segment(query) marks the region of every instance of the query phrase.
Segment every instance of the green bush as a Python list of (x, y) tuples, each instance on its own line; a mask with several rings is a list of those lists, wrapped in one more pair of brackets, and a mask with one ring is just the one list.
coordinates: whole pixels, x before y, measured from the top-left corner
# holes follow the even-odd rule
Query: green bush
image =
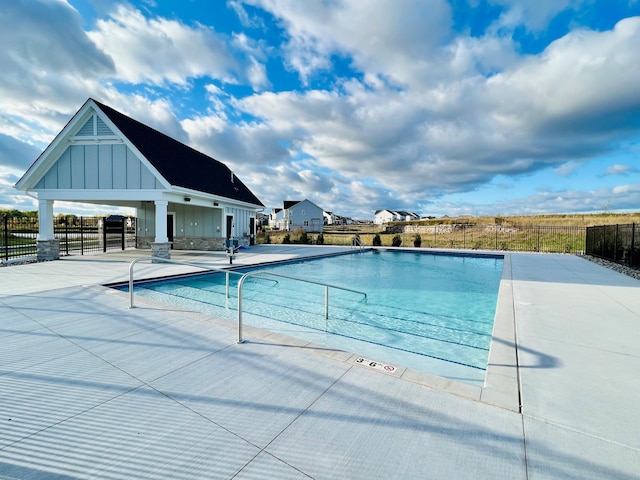
[(316, 245), (323, 245), (324, 243), (324, 237), (322, 233), (321, 233), (317, 236), (316, 241)]
[(416, 234), (413, 241), (414, 247), (421, 247), (422, 240), (420, 234)]
[(287, 234), (283, 237), (282, 244), (291, 244), (291, 239), (289, 234)]
[(382, 244), (381, 238), (379, 234), (376, 233), (374, 237), (372, 242), (373, 246), (381, 246)]
[(392, 246), (395, 247), (400, 247), (402, 243), (402, 239), (400, 235), (399, 234), (395, 234), (392, 240)]

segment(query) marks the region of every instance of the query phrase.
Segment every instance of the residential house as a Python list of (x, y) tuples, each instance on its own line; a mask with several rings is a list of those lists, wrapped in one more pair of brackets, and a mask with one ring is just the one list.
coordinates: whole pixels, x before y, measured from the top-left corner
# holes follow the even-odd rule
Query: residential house
[(300, 227), (307, 232), (322, 232), (324, 223), (324, 214), (323, 209), (306, 199), (302, 201), (284, 201), (284, 209), (274, 209), (270, 221), (270, 227), (286, 231), (292, 231)]
[(324, 211), (323, 213), (324, 219), (324, 224), (327, 225), (332, 225), (336, 224), (336, 220), (338, 217), (331, 212)]
[(400, 222), (411, 221), (420, 219), (419, 215), (411, 212), (402, 211), (398, 211), (385, 209), (376, 211), (374, 217), (374, 224), (381, 225), (386, 223), (395, 222)]

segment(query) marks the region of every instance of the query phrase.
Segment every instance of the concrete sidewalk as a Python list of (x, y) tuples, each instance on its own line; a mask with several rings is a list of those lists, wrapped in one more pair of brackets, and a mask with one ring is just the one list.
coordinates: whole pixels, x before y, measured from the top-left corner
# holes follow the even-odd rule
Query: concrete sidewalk
[[(99, 286), (126, 279), (129, 261), (141, 252), (125, 252), (92, 257), (68, 257), (59, 261), (0, 268), (0, 478), (61, 479), (91, 478), (184, 479), (209, 478), (263, 479), (341, 478), (362, 479), (453, 478), (457, 479), (640, 478), (640, 421), (635, 411), (640, 392), (640, 282), (571, 255), (509, 254), (497, 315), (507, 315), (517, 340), (517, 352), (509, 344), (508, 327), (492, 348), (491, 381), (514, 391), (504, 392), (490, 384), (479, 392), (455, 382), (405, 372), (400, 378), (357, 366), (352, 355), (245, 327), (246, 344), (235, 344), (236, 326), (232, 322), (136, 299), (139, 308), (128, 310), (126, 294)], [(264, 246), (240, 254), (235, 263), (257, 263), (339, 251), (341, 247)], [(229, 264), (224, 254), (180, 252), (172, 257), (221, 267)], [(144, 264), (136, 266), (136, 278), (195, 270), (191, 267)], [(504, 394), (517, 400), (515, 408), (494, 399)]]

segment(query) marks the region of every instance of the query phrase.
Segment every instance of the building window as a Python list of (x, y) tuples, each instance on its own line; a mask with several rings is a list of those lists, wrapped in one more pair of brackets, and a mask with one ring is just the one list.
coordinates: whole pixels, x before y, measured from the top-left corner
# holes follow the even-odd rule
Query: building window
[(303, 224), (304, 224), (305, 227), (308, 227), (309, 225), (309, 221), (305, 220)]

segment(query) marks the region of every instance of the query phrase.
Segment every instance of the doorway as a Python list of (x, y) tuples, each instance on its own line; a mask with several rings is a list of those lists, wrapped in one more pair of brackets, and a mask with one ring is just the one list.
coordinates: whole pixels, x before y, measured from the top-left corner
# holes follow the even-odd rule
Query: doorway
[(167, 236), (168, 240), (171, 244), (171, 249), (175, 248), (174, 247), (173, 243), (174, 239), (174, 232), (175, 230), (174, 225), (174, 221), (175, 213), (172, 212), (167, 214)]
[(231, 215), (227, 215), (226, 218), (226, 238), (228, 239), (232, 238), (233, 226), (233, 216)]
[(251, 217), (250, 220), (250, 236), (249, 245), (251, 246), (255, 245), (255, 218)]

